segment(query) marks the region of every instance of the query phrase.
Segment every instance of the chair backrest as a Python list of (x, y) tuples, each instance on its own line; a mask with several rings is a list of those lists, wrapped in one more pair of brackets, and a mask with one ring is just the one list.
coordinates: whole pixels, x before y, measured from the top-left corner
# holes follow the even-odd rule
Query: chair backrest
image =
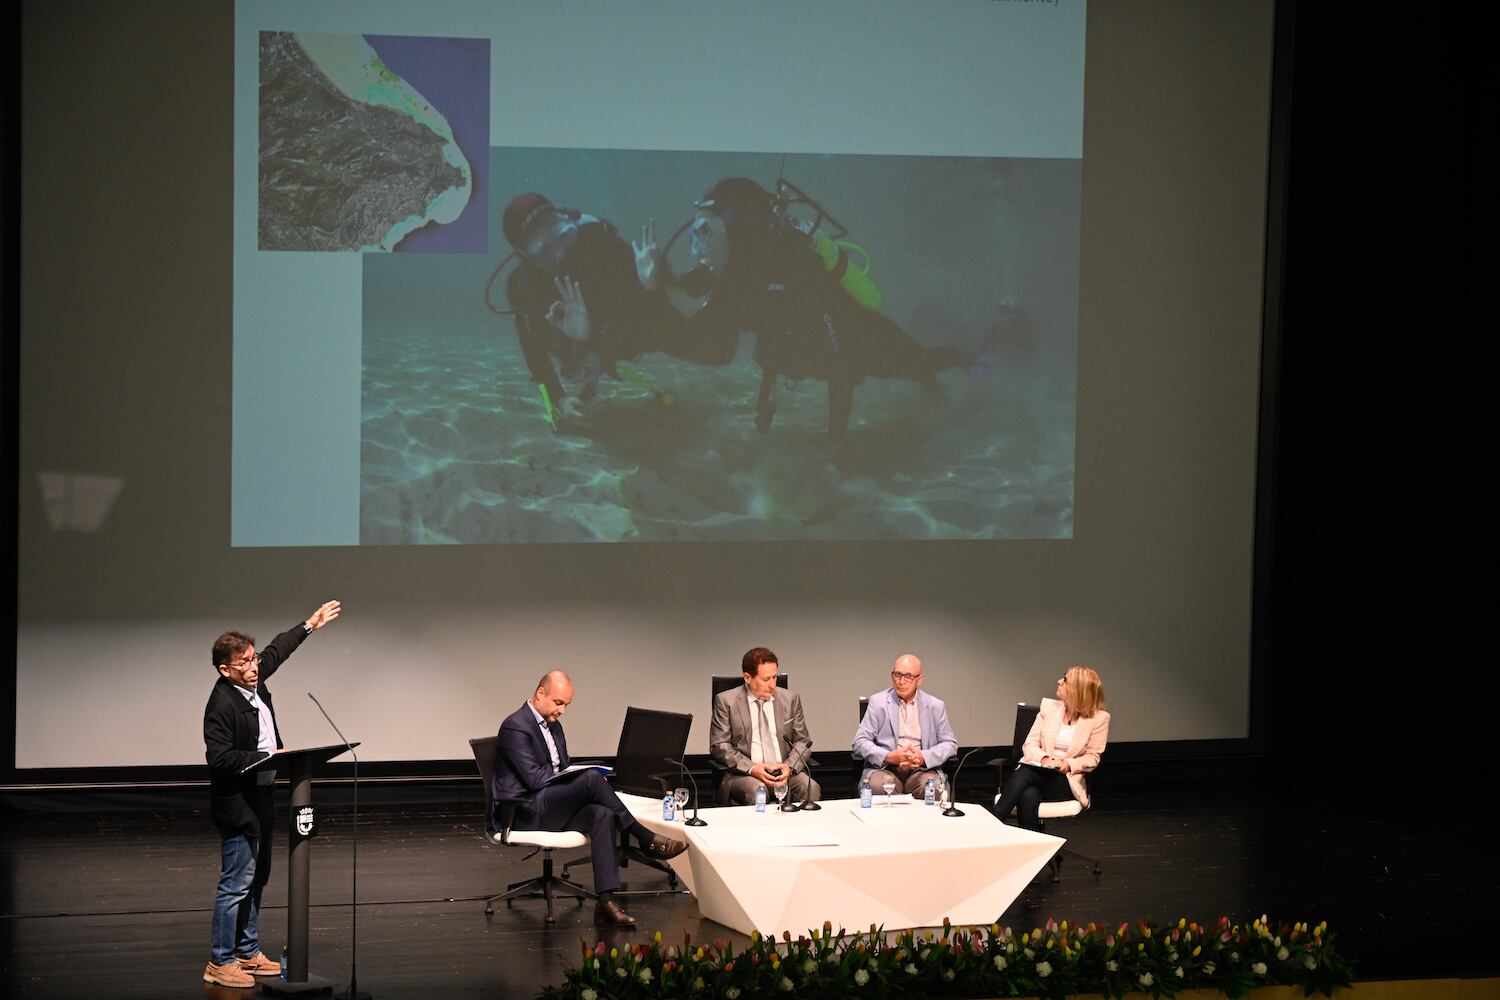
[(494, 833), (501, 829), (508, 829), (510, 824), (508, 815), (503, 823), (497, 826), (495, 813), (492, 784), (494, 767), (495, 745), (498, 737), (489, 736), (469, 740), (481, 778), (484, 793), (486, 826), (487, 833)]
[(869, 705), (869, 697), (861, 695), (858, 700), (858, 722), (862, 722), (867, 713)]
[(1025, 741), (1039, 712), (1039, 706), (1022, 702), (1017, 704), (1015, 725), (1009, 763), (1011, 770), (1019, 765), (1022, 758)]
[[(710, 712), (719, 693), (744, 685), (744, 674), (727, 676), (723, 675), (713, 675), (711, 680)], [(789, 688), (789, 675), (785, 673), (779, 673), (777, 682), (778, 686), (784, 689)]]
[(662, 795), (662, 785), (655, 775), (672, 769), (665, 758), (682, 760), (687, 746), (693, 718), (691, 714), (648, 709), (631, 706), (627, 710), (621, 733), (611, 785), (617, 790), (655, 797)]

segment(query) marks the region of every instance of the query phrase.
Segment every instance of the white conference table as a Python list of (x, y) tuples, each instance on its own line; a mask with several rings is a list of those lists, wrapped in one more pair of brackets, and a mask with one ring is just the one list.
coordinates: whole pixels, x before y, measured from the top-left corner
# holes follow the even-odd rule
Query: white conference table
[(682, 819), (663, 821), (661, 800), (622, 793), (619, 797), (650, 830), (689, 842), (689, 850), (669, 862), (696, 899), (704, 916), (746, 934), (756, 929), (767, 935), (802, 934), (830, 920), (834, 926), (860, 931), (874, 924), (890, 930), (939, 926), (945, 917), (955, 924), (992, 924), (1065, 842), (1062, 838), (1006, 826), (981, 804), (961, 803), (963, 817), (944, 817), (940, 808), (915, 801), (887, 806), (878, 794), (873, 808), (861, 809), (858, 800), (824, 800), (819, 811), (781, 814), (772, 803), (762, 815), (751, 806), (704, 809), (700, 815), (709, 825), (689, 828)]

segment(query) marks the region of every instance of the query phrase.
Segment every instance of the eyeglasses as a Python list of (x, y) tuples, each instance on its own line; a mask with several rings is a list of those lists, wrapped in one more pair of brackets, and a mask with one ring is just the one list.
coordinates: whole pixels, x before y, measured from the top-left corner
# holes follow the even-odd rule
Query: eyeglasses
[(923, 675), (893, 671), (891, 675), (893, 680), (900, 682), (909, 682), (920, 678)]
[(231, 662), (227, 666), (240, 669), (245, 669), (253, 665), (259, 666), (261, 659), (260, 655), (257, 654), (250, 658)]

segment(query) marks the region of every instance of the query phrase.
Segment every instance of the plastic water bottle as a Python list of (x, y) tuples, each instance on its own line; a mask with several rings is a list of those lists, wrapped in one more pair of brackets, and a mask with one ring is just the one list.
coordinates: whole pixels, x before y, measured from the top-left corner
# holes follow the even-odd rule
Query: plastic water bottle
[(285, 944), (280, 954), (280, 966), (279, 977), (284, 981), (288, 979), (288, 953)]
[(930, 778), (925, 782), (924, 797), (924, 803), (928, 806), (934, 806), (936, 799), (936, 792), (935, 781)]
[(674, 794), (669, 792), (663, 795), (662, 806), (663, 810), (662, 817), (664, 822), (671, 822), (675, 821), (675, 810), (676, 800)]
[(867, 809), (872, 808), (873, 802), (873, 796), (871, 784), (867, 776), (862, 779), (860, 787), (860, 807)]
[(755, 809), (757, 813), (764, 813), (766, 810), (767, 796), (766, 786), (763, 784), (758, 784), (756, 788), (755, 797)]

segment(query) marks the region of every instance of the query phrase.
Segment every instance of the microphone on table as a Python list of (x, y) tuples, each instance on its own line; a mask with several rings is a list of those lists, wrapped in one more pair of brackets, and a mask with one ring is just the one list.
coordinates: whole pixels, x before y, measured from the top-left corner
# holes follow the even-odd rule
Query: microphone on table
[(976, 746), (962, 757), (959, 764), (954, 773), (952, 793), (949, 807), (943, 811), (942, 815), (949, 817), (961, 817), (966, 814), (957, 808), (958, 794), (958, 777), (963, 765), (974, 753), (983, 748)]
[(708, 825), (706, 821), (702, 820), (698, 817), (699, 796), (695, 778), (693, 778), (691, 771), (686, 768), (684, 761), (680, 761), (665, 756), (664, 760), (671, 765), (678, 766), (683, 774), (687, 776), (693, 787), (693, 817), (689, 820), (685, 821), (684, 826), (701, 827)]
[[(784, 804), (783, 809), (788, 803), (793, 807), (784, 811), (820, 811), (821, 807), (817, 802), (809, 799), (799, 807), (789, 802)], [(804, 763), (813, 746), (813, 742), (810, 738), (802, 750)], [(812, 785), (810, 773), (808, 786), (809, 796), (811, 795)], [(789, 769), (795, 774), (795, 765), (789, 761)]]

